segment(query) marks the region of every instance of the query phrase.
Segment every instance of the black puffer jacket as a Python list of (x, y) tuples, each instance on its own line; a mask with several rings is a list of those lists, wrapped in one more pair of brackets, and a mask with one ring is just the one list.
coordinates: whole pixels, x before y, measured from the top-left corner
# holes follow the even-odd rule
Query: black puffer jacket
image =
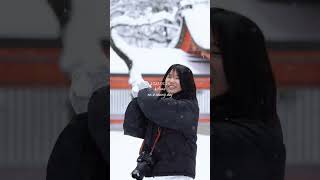
[(283, 180), (284, 178), (285, 160), (286, 154), (284, 145), (282, 139), (282, 134), (280, 124), (271, 126), (257, 119), (251, 119), (239, 113), (235, 114), (233, 108), (230, 108), (230, 104), (232, 104), (227, 96), (213, 98), (211, 105), (212, 118), (213, 122), (211, 124), (211, 158), (212, 166), (211, 176), (213, 179), (226, 180), (230, 179), (237, 180)]
[(196, 99), (180, 99), (178, 94), (170, 98), (158, 98), (152, 89), (147, 88), (139, 91), (138, 98), (133, 99), (128, 106), (125, 115), (125, 119), (124, 128), (125, 134), (137, 137), (144, 138), (145, 145), (143, 150), (150, 150), (153, 144), (158, 127), (160, 127), (161, 131), (160, 137), (153, 152), (153, 157), (155, 161), (153, 168), (152, 173), (147, 175), (147, 177), (154, 176), (165, 176), (182, 175), (194, 178), (195, 176), (196, 158), (197, 147), (196, 143), (197, 139), (197, 131), (199, 112), (198, 104)]
[(47, 166), (46, 180), (69, 180), (73, 179), (82, 180), (90, 180), (107, 179), (109, 176), (109, 135), (107, 127), (107, 117), (109, 117), (108, 109), (109, 95), (109, 87), (103, 87), (94, 92), (90, 100), (88, 107), (88, 112), (76, 115), (71, 121), (63, 130), (59, 136), (51, 153)]

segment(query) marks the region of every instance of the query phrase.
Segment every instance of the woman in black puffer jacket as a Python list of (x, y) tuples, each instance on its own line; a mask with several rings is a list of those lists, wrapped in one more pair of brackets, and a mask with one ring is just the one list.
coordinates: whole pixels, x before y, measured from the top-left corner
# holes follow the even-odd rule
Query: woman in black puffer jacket
[[(161, 87), (161, 92), (157, 94), (152, 88), (139, 88), (137, 97), (132, 100), (128, 106), (125, 115), (125, 119), (124, 128), (125, 134), (137, 137), (143, 138), (144, 141), (140, 151), (140, 155), (138, 159), (138, 165), (132, 174), (134, 178), (142, 180), (143, 176), (150, 177), (155, 177), (158, 179), (165, 179), (170, 178), (186, 180), (195, 178), (196, 155), (197, 149), (196, 140), (197, 142), (197, 130), (199, 114), (199, 109), (196, 94), (196, 88), (191, 70), (183, 65), (175, 64), (170, 67), (164, 76)], [(146, 85), (146, 81), (140, 81), (140, 85), (136, 85), (142, 87), (141, 83)]]
[(212, 169), (211, 178), (215, 180), (284, 180), (285, 156), (285, 148), (283, 143), (281, 125), (276, 110), (276, 87), (270, 63), (268, 57), (263, 34), (256, 24), (247, 18), (236, 13), (220, 9), (215, 8), (210, 10), (212, 15), (211, 22), (212, 40), (211, 53), (213, 57), (211, 60), (211, 66), (213, 97), (211, 100), (211, 147)]

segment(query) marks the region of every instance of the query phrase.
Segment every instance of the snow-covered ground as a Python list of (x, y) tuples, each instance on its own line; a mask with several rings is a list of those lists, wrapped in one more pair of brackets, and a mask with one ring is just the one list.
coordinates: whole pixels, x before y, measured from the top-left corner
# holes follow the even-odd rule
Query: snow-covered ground
[[(123, 135), (123, 131), (110, 131), (110, 158), (111, 156), (110, 165), (110, 180), (128, 180), (132, 179), (130, 174), (136, 166), (136, 160), (138, 156), (139, 149), (142, 142), (142, 139), (132, 137)], [(210, 180), (210, 136), (200, 135), (198, 134), (197, 146), (198, 144), (196, 167), (196, 180)], [(149, 178), (145, 178), (146, 180)]]

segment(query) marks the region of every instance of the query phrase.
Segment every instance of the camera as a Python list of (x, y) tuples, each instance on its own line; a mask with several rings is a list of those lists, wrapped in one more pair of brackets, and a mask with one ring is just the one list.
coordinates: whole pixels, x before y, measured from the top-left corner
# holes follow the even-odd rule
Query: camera
[(140, 156), (138, 157), (137, 162), (137, 167), (133, 170), (131, 174), (133, 179), (141, 180), (146, 176), (144, 175), (150, 174), (152, 169), (153, 163), (154, 163), (152, 157), (150, 153), (142, 152)]

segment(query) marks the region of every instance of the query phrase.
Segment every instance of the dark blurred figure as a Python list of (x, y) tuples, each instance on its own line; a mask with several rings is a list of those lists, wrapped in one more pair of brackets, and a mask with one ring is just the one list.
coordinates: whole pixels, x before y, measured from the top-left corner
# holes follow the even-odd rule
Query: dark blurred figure
[(70, 18), (71, 6), (71, 0), (48, 0), (48, 2), (50, 6), (53, 10), (55, 14), (58, 19), (59, 23), (62, 28), (66, 25)]
[(108, 167), (109, 158), (108, 147), (109, 135), (107, 127), (107, 117), (109, 117), (107, 109), (109, 109), (108, 105), (109, 99), (109, 87), (102, 87), (93, 94), (90, 100), (88, 108), (88, 112), (79, 114), (77, 114), (62, 132), (58, 138), (50, 157), (47, 167), (47, 180), (68, 180), (72, 179), (83, 180), (92, 180), (105, 179), (110, 176), (108, 175), (109, 165)]
[(107, 80), (108, 78), (108, 61), (102, 48), (101, 41), (106, 38), (107, 33), (101, 24), (109, 28), (107, 18), (104, 14), (108, 9), (105, 1), (97, 0), (91, 1), (47, 0), (56, 14), (61, 26), (63, 45), (62, 54), (60, 58), (60, 66), (62, 70), (71, 80), (70, 94), (69, 98), (75, 113), (74, 117), (62, 132), (58, 138), (49, 159), (47, 167), (47, 180), (68, 180), (72, 179), (83, 180), (90, 180), (107, 179), (109, 176), (109, 131), (108, 127), (109, 111), (109, 88)]
[(229, 179), (236, 180), (284, 180), (285, 160), (286, 155), (282, 135), (282, 131), (276, 108), (276, 86), (266, 49), (264, 37), (261, 31), (254, 22), (243, 16), (223, 9), (212, 8), (211, 11), (212, 16), (211, 21), (212, 40), (211, 51), (212, 56), (211, 65), (213, 96), (211, 100), (211, 107), (212, 121), (211, 125), (212, 161), (212, 169), (211, 178), (219, 180)]

